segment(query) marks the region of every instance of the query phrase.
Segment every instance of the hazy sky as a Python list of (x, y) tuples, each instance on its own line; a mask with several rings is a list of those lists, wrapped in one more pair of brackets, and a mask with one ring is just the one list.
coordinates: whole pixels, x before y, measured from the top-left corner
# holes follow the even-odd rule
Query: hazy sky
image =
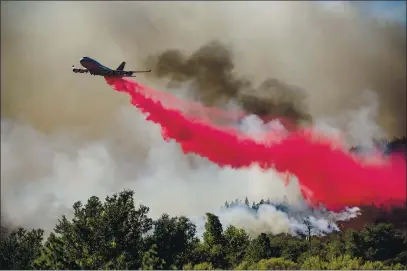
[[(181, 1), (167, 3), (127, 2), (123, 3), (74, 1), (66, 2), (21, 2), (1, 3), (2, 82), (1, 103), (1, 157), (1, 184), (4, 192), (1, 196), (2, 211), (13, 224), (51, 230), (61, 214), (71, 214), (71, 206), (77, 200), (84, 201), (95, 194), (101, 198), (126, 188), (136, 191), (136, 201), (151, 207), (151, 217), (155, 218), (165, 212), (171, 215), (201, 216), (206, 212), (217, 212), (224, 202), (247, 197), (252, 201), (268, 198), (279, 200), (285, 195), (293, 206), (306, 207), (297, 181), (285, 187), (285, 179), (273, 170), (265, 172), (257, 167), (236, 170), (218, 167), (199, 157), (185, 155), (175, 142), (168, 143), (162, 139), (160, 127), (146, 120), (145, 115), (129, 104), (129, 98), (111, 90), (100, 78), (75, 75), (69, 69), (83, 55), (92, 56), (108, 66), (116, 67), (125, 59), (130, 69), (157, 68), (153, 65), (143, 66), (145, 58), (176, 50), (189, 56), (196, 55), (211, 41), (215, 40), (231, 46), (230, 51), (220, 50), (198, 54), (204, 63), (226, 63), (238, 77), (250, 81), (254, 87), (271, 78), (299, 87), (307, 93), (306, 104), (317, 126), (327, 132), (342, 131), (349, 139), (349, 144), (364, 144), (373, 137), (382, 137), (381, 129), (390, 137), (405, 135), (406, 59), (404, 30), (384, 26), (358, 15), (361, 10), (386, 18), (404, 13), (394, 7), (400, 4), (374, 2), (356, 3), (360, 10), (345, 9), (349, 2), (341, 10), (341, 2), (322, 2), (345, 16), (322, 11), (311, 2), (247, 1), (205, 3)], [(264, 227), (275, 234), (290, 230), (290, 217), (275, 210), (265, 210), (263, 217), (250, 217), (243, 211), (222, 217), (229, 223), (240, 221), (253, 231), (262, 232)], [(194, 89), (188, 85), (170, 89), (163, 79), (141, 74), (140, 82), (156, 89), (184, 97)], [(221, 89), (223, 82), (216, 77), (208, 79), (210, 88)]]
[(406, 1), (364, 1), (364, 6), (365, 4), (366, 8), (371, 14), (384, 19), (399, 21), (405, 24), (406, 22)]
[[(361, 9), (374, 16), (383, 19), (387, 20), (400, 22), (404, 24), (406, 23), (406, 1), (352, 1), (352, 5), (356, 5), (361, 7)], [(328, 6), (335, 6), (347, 1), (320, 1), (324, 4)]]

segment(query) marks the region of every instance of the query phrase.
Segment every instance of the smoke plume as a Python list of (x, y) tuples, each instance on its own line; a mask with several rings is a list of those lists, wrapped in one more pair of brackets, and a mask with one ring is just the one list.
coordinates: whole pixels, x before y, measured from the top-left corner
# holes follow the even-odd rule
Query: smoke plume
[(233, 58), (231, 50), (221, 43), (217, 42), (211, 42), (200, 48), (189, 57), (184, 56), (179, 50), (169, 50), (157, 56), (149, 58), (148, 63), (154, 67), (154, 74), (159, 78), (170, 78), (169, 86), (176, 86), (186, 82), (193, 82), (193, 87), (190, 88), (194, 96), (206, 105), (223, 105), (231, 100), (237, 102), (245, 111), (262, 116), (273, 115), (271, 116), (287, 117), (295, 121), (310, 120), (310, 115), (304, 110), (305, 104), (304, 105), (305, 94), (299, 90), (301, 89), (288, 86), (271, 77), (262, 83), (255, 89), (247, 79), (237, 77), (233, 72), (234, 67)]
[(386, 160), (378, 155), (367, 156), (363, 159), (356, 158), (347, 152), (338, 148), (342, 146), (326, 136), (315, 132), (312, 128), (306, 129), (298, 129), (290, 133), (283, 129), (277, 130), (260, 130), (255, 133), (257, 140), (251, 134), (243, 133), (233, 128), (222, 128), (196, 116), (192, 118), (178, 109), (169, 109), (162, 105), (158, 92), (131, 80), (118, 78), (106, 78), (107, 83), (116, 90), (128, 94), (131, 98), (131, 103), (147, 115), (148, 120), (160, 125), (164, 139), (169, 140), (173, 139), (180, 144), (184, 153), (192, 153), (197, 154), (221, 166), (229, 166), (233, 168), (242, 168), (258, 164), (264, 169), (274, 168), (279, 171), (292, 173), (300, 179), (301, 187), (309, 189), (312, 194), (309, 198), (312, 203), (321, 203), (330, 208), (341, 209), (347, 206), (357, 204), (368, 204), (372, 202), (389, 205), (389, 199), (402, 204), (405, 200), (405, 157), (398, 155), (392, 155)]
[[(288, 99), (287, 103), (300, 103), (300, 109), (314, 120), (329, 117), (340, 130), (337, 118), (344, 113), (358, 109), (361, 94), (366, 88), (376, 93), (380, 102), (377, 117), (372, 120), (390, 136), (405, 135), (405, 31), (395, 26), (382, 26), (362, 16), (354, 9), (327, 11), (313, 3), (245, 2), (1, 2), (1, 88), (1, 158), (2, 212), (14, 224), (51, 230), (60, 215), (68, 212), (74, 201), (85, 200), (92, 195), (104, 196), (125, 188), (135, 189), (137, 199), (151, 207), (151, 215), (155, 217), (164, 212), (174, 215), (200, 215), (209, 211), (216, 212), (226, 199), (248, 197), (253, 200), (286, 196), (294, 202), (303, 202), (298, 185), (291, 190), (285, 187), (278, 174), (272, 171), (264, 172), (255, 167), (240, 170), (222, 169), (192, 155), (184, 156), (176, 144), (163, 141), (158, 127), (146, 121), (144, 116), (128, 105), (128, 98), (112, 91), (101, 78), (73, 74), (69, 68), (83, 56), (90, 56), (113, 68), (125, 59), (129, 70), (151, 68), (149, 58), (162, 55), (169, 50), (177, 50), (188, 59), (212, 41), (225, 45), (231, 57), (233, 79), (250, 83), (251, 88), (243, 89), (239, 86), (237, 94), (229, 94), (224, 100), (234, 100), (253, 112), (260, 113), (239, 101), (248, 95), (263, 104), (258, 86), (271, 77), (283, 84), (300, 87), (306, 99)], [(167, 80), (174, 80), (171, 73), (170, 78), (145, 77), (141, 74), (138, 80), (152, 87), (189, 98), (223, 106), (223, 92), (218, 82), (212, 82), (220, 97), (208, 87), (200, 88), (195, 75), (188, 83), (169, 88)], [(357, 131), (358, 138), (371, 137), (370, 128)], [(273, 93), (264, 93), (266, 101), (274, 101)], [(264, 111), (273, 113), (271, 105), (268, 109), (267, 102)]]

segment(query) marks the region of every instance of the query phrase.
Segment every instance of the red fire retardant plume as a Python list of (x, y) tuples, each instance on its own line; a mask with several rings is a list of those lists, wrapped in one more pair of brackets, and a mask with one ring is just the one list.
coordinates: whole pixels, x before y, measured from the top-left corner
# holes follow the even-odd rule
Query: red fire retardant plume
[[(236, 112), (229, 114), (219, 109), (211, 108), (206, 108), (196, 103), (185, 102), (169, 94), (156, 91), (133, 81), (125, 79), (118, 79), (106, 78), (107, 83), (118, 91), (128, 93), (131, 97), (131, 103), (147, 115), (147, 119), (161, 126), (163, 138), (167, 140), (173, 139), (179, 143), (184, 153), (194, 153), (206, 158), (222, 167), (227, 166), (235, 168), (247, 167), (253, 164), (257, 164), (264, 169), (273, 168), (281, 172), (290, 172), (298, 178), (304, 194), (313, 205), (321, 203), (331, 210), (338, 210), (348, 206), (355, 206), (372, 203), (385, 205), (405, 203), (406, 198), (406, 165), (404, 157), (394, 155), (387, 158), (379, 158), (374, 161), (363, 161), (337, 146), (336, 142), (312, 130), (298, 129), (284, 135), (275, 131), (264, 134), (262, 142), (234, 128), (213, 124), (206, 116), (211, 113), (220, 118), (226, 118), (230, 116), (242, 116), (242, 112)], [(182, 112), (173, 105), (184, 107)], [(188, 113), (195, 110), (194, 114)]]

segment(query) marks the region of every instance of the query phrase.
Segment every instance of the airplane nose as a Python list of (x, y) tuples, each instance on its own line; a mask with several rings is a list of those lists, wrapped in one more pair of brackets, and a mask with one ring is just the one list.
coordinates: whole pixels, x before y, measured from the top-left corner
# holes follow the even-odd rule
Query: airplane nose
[(85, 58), (81, 58), (79, 62), (80, 62), (81, 65), (85, 67), (86, 63), (87, 62)]

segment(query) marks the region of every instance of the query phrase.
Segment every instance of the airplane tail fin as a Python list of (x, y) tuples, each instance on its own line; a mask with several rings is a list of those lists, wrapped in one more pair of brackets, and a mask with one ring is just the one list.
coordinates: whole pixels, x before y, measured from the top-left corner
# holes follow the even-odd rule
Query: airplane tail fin
[(116, 70), (120, 70), (120, 71), (124, 70), (124, 69), (126, 62), (123, 61), (118, 67)]

